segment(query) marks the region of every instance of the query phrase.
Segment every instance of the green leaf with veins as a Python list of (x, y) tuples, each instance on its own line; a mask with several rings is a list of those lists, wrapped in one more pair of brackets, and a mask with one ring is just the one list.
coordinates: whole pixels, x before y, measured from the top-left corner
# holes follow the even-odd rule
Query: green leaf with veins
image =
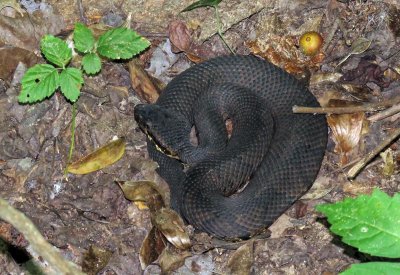
[(22, 87), (20, 95), (18, 97), (18, 101), (21, 103), (33, 103), (44, 100), (52, 95), (59, 86), (59, 75), (57, 69), (53, 66), (49, 64), (37, 64), (27, 70), (23, 77), (21, 81)]
[(68, 68), (64, 70), (63, 70), (60, 75), (60, 85), (61, 91), (64, 95), (69, 101), (74, 102), (79, 98), (80, 92), (83, 82), (82, 71), (78, 69), (74, 68)]
[(316, 209), (326, 215), (331, 226), (331, 231), (336, 234), (342, 237), (343, 242), (357, 248), (362, 252), (377, 256), (392, 258), (400, 258), (400, 192), (391, 197), (376, 188), (371, 195), (361, 195), (356, 198), (347, 198), (343, 201), (331, 204), (318, 205)]
[(75, 47), (79, 52), (86, 53), (91, 52), (94, 48), (95, 43), (95, 39), (93, 35), (91, 30), (81, 23), (76, 23), (75, 26), (73, 38)]
[(52, 63), (62, 68), (63, 68), (68, 64), (72, 57), (72, 51), (68, 46), (66, 42), (58, 38), (51, 35), (46, 35), (42, 38), (40, 47), (42, 52), (47, 60)]
[(99, 72), (101, 68), (101, 61), (98, 55), (94, 53), (89, 53), (82, 58), (82, 64), (84, 71), (88, 74), (95, 74)]
[(99, 37), (97, 44), (97, 52), (102, 56), (112, 59), (128, 59), (141, 52), (150, 46), (150, 42), (146, 39), (142, 37), (135, 32), (129, 29), (125, 28), (117, 28), (108, 31)]

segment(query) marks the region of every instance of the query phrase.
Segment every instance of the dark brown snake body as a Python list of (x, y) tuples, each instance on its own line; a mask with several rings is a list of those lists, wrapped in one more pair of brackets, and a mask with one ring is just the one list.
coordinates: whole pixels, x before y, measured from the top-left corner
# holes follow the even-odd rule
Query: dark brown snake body
[[(192, 67), (173, 79), (167, 86), (155, 104), (135, 106), (135, 118), (141, 127), (151, 138), (148, 143), (149, 154), (159, 165), (158, 173), (166, 180), (170, 187), (172, 207), (180, 213), (187, 222), (196, 228), (223, 239), (248, 238), (268, 226), (291, 205), (310, 188), (319, 170), (324, 154), (327, 138), (327, 129), (325, 117), (320, 115), (292, 113), (292, 105), (320, 106), (315, 98), (301, 82), (277, 67), (254, 56), (226, 56), (213, 59)], [(198, 144), (193, 144), (189, 138), (193, 125), (196, 130)], [(233, 130), (230, 137), (225, 124), (228, 119), (232, 122)], [(180, 159), (169, 157), (173, 155)]]

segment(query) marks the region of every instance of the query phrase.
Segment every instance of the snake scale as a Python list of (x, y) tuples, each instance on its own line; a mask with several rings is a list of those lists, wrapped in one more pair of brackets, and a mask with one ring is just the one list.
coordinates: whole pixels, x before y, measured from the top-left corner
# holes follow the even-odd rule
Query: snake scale
[[(258, 233), (267, 227), (310, 188), (319, 170), (324, 155), (327, 139), (327, 127), (325, 117), (320, 115), (292, 113), (292, 105), (319, 106), (318, 102), (302, 82), (275, 66), (254, 56), (234, 56), (218, 57), (196, 65), (177, 76), (167, 85), (155, 104), (140, 104), (135, 107), (134, 116), (140, 127), (148, 136), (148, 155), (159, 164), (158, 172), (168, 183), (171, 193), (171, 205), (189, 224), (218, 238), (231, 240), (248, 238)], [(232, 131), (226, 129), (227, 120), (232, 124)], [(192, 132), (196, 132), (196, 139), (190, 138)]]

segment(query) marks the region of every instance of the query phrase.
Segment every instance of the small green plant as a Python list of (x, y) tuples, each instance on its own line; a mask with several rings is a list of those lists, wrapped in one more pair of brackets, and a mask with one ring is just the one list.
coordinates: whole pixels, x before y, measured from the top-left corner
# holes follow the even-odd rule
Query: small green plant
[(217, 23), (217, 32), (223, 42), (233, 55), (235, 52), (233, 50), (229, 45), (224, 38), (222, 31), (222, 25), (221, 20), (218, 9), (218, 4), (223, 0), (199, 0), (190, 5), (180, 12), (185, 12), (193, 10), (198, 8), (205, 7), (210, 7), (214, 8), (215, 15)]
[[(316, 209), (326, 215), (331, 226), (330, 230), (334, 233), (342, 237), (342, 241), (347, 244), (356, 247), (361, 252), (376, 256), (390, 258), (400, 258), (400, 192), (391, 197), (376, 188), (371, 195), (361, 195), (354, 199), (348, 198), (340, 202), (333, 204), (318, 205)], [(354, 264), (348, 269), (341, 273), (345, 275), (362, 274), (400, 274), (400, 262), (373, 262)]]
[(100, 56), (114, 60), (119, 59), (126, 59), (130, 58), (146, 49), (150, 44), (150, 42), (133, 31), (126, 28), (116, 28), (106, 32), (96, 41), (90, 29), (78, 22), (75, 26), (73, 37), (75, 49), (84, 55), (81, 62), (83, 70), (78, 68), (67, 67), (72, 58), (72, 50), (65, 41), (51, 35), (45, 35), (42, 39), (40, 45), (41, 52), (50, 64), (38, 64), (27, 70), (21, 81), (22, 85), (22, 89), (18, 99), (20, 103), (33, 103), (41, 101), (52, 96), (59, 87), (61, 92), (70, 102), (74, 103), (79, 97), (81, 88), (84, 83), (82, 73), (83, 71), (89, 74), (97, 74), (101, 69), (101, 63)]
[(36, 103), (52, 96), (59, 87), (61, 92), (73, 105), (72, 112), (71, 135), (71, 143), (67, 163), (71, 160), (74, 147), (74, 141), (76, 109), (76, 102), (80, 95), (80, 89), (84, 83), (83, 72), (90, 75), (98, 73), (101, 69), (101, 56), (113, 60), (128, 59), (143, 51), (150, 45), (149, 41), (130, 29), (122, 27), (109, 30), (100, 36), (96, 42), (91, 30), (81, 23), (76, 23), (73, 35), (74, 46), (77, 51), (83, 55), (80, 68), (66, 67), (70, 64), (72, 57), (72, 50), (65, 41), (51, 35), (46, 35), (41, 39), (40, 48), (43, 55), (50, 64), (38, 64), (28, 69), (21, 80), (22, 88), (18, 99), (20, 103)]

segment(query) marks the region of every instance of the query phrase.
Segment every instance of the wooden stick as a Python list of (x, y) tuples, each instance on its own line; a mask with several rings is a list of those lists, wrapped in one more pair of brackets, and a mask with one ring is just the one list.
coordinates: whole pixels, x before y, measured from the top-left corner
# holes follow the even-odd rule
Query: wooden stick
[(388, 146), (398, 137), (400, 136), (400, 128), (398, 128), (391, 134), (372, 151), (365, 156), (357, 163), (347, 172), (347, 176), (349, 179), (353, 179), (361, 170), (366, 165), (377, 155)]
[(293, 106), (292, 111), (295, 113), (302, 113), (325, 114), (342, 114), (360, 112), (372, 112), (384, 109), (388, 107), (393, 106), (400, 103), (400, 95), (391, 99), (381, 101), (381, 102), (368, 103), (360, 106), (334, 107), (311, 107)]
[(85, 274), (76, 267), (73, 263), (69, 262), (63, 258), (57, 250), (45, 240), (36, 227), (25, 215), (11, 206), (4, 200), (0, 198), (0, 218), (13, 225), (18, 231), (22, 233), (33, 249), (47, 261), (53, 269), (54, 269), (60, 274), (76, 274), (78, 275)]

